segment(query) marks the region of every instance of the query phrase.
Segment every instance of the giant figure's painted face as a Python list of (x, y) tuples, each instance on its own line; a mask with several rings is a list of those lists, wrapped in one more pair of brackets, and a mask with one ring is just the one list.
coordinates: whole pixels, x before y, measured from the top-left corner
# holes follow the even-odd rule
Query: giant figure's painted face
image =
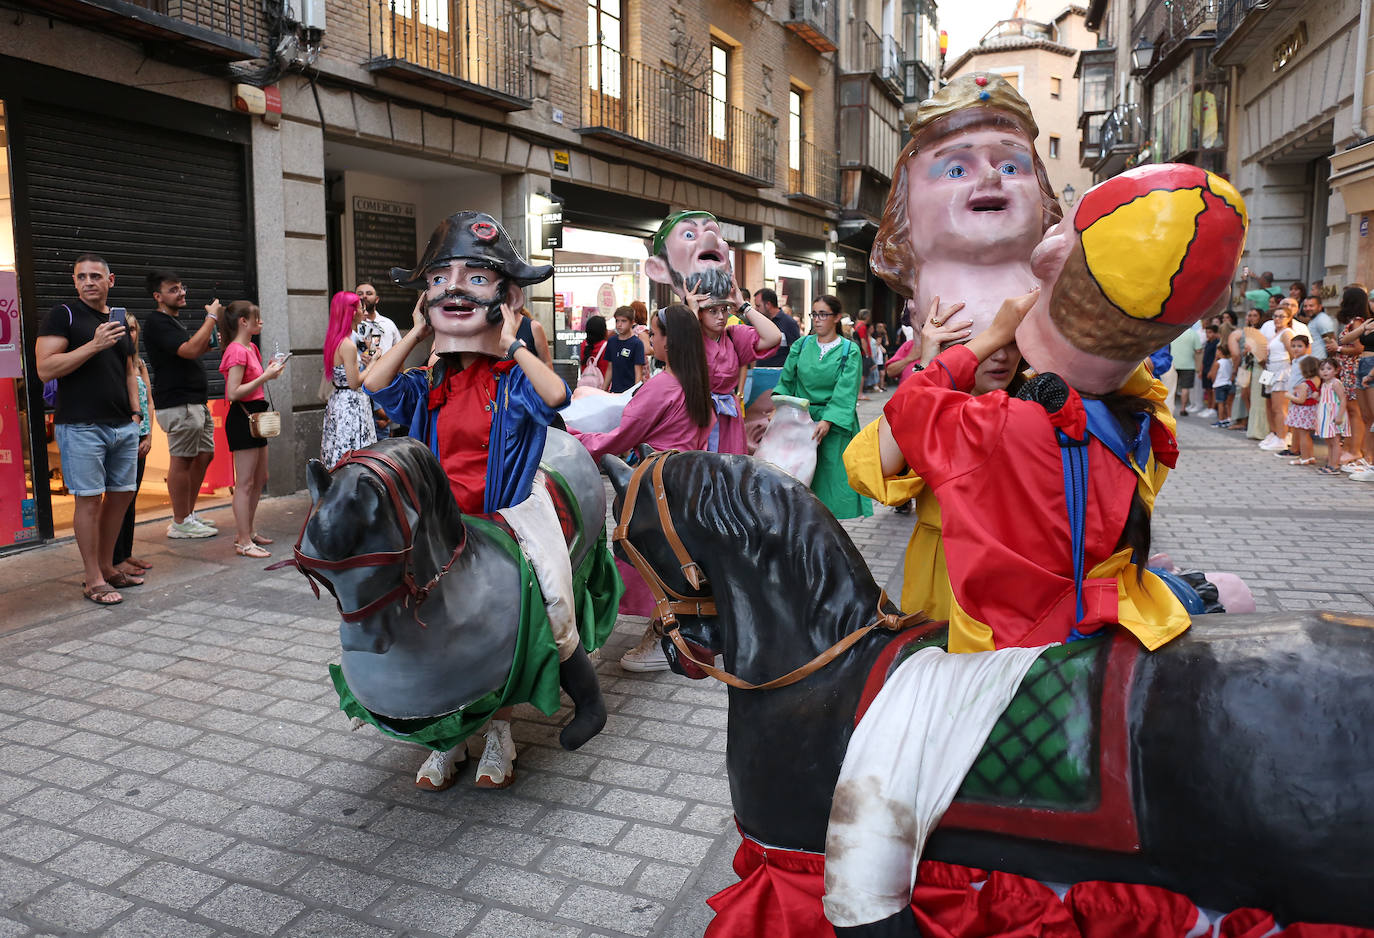
[(490, 333), (499, 336), (501, 328), (500, 315), (493, 323), (488, 313), (507, 300), (505, 281), (498, 272), (457, 259), (436, 265), (426, 269), (426, 315), (433, 329), (435, 350), (441, 353), (484, 350), (490, 343)]
[(946, 257), (973, 264), (988, 264), (1028, 258), (1043, 233), (1043, 210), (1032, 145), (1025, 136), (1007, 128), (982, 127), (955, 134), (917, 153), (907, 162), (911, 252), (925, 262)]
[(684, 297), (688, 293), (704, 293), (723, 300), (730, 295), (733, 277), (730, 261), (730, 249), (715, 218), (704, 213), (681, 217), (663, 238), (661, 251), (645, 262), (645, 271), (652, 280), (670, 285), (676, 294)]

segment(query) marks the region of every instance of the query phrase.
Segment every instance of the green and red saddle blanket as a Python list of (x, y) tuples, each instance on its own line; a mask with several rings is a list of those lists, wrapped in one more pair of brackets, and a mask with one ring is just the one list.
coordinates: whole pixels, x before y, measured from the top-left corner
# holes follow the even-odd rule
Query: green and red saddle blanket
[[(1127, 720), (1131, 683), (1140, 644), (1124, 630), (1106, 630), (1101, 636), (1050, 648), (1036, 659), (1003, 715), (998, 719), (939, 827), (978, 830), (1129, 853), (1139, 851), (1136, 815), (1130, 792), (1131, 772)], [(947, 627), (934, 624), (906, 632), (892, 642), (874, 665), (855, 716), (856, 725), (886, 680), (908, 657), (927, 647), (947, 647)]]
[[(486, 533), (520, 564), (521, 600), (520, 622), (511, 669), (505, 685), (453, 713), (437, 717), (409, 720), (392, 720), (367, 710), (353, 696), (338, 664), (328, 667), (344, 713), (372, 725), (388, 736), (441, 751), (451, 749), (480, 729), (498, 708), (528, 702), (547, 715), (554, 715), (560, 706), (559, 659), (548, 622), (543, 596), (534, 572), (519, 547), (513, 532), (500, 515), (464, 515), (463, 521), (470, 529)], [(602, 646), (613, 630), (624, 586), (614, 564), (602, 519), (582, 519), (573, 496), (561, 478), (546, 468), (548, 485), (570, 554), (576, 552), (579, 539), (594, 537), (596, 541), (573, 572), (573, 595), (581, 641), (589, 652)]]

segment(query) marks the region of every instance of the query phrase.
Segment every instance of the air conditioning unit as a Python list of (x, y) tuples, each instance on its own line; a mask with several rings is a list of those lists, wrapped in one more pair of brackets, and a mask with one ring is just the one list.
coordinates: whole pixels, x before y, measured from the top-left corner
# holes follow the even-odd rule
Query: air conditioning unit
[(296, 24), (304, 30), (313, 30), (323, 34), (326, 26), (325, 0), (289, 0), (285, 6), (284, 14), (287, 21)]

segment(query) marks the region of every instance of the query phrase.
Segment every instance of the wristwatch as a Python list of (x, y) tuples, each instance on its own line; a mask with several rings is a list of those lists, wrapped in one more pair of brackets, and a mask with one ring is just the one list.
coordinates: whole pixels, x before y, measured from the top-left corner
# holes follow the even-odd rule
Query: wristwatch
[(523, 340), (518, 338), (511, 343), (506, 352), (505, 358), (508, 360), (512, 359), (518, 350), (522, 348), (529, 348)]
[(739, 312), (741, 316), (747, 315), (748, 311), (753, 308), (751, 303), (746, 300), (739, 305)]
[(925, 370), (926, 366), (918, 359), (910, 365), (913, 374)]

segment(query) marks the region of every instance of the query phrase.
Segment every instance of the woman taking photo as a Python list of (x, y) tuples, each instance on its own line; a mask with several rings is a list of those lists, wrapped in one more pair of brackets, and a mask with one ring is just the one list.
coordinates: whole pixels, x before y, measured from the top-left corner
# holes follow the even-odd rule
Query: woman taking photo
[(265, 368), (252, 337), (260, 333), (262, 322), (258, 306), (241, 299), (230, 304), (221, 317), (219, 327), (223, 351), (219, 369), (225, 379), (225, 399), (229, 404), (224, 426), (229, 449), (233, 455), (234, 487), (232, 506), (236, 529), (235, 550), (240, 557), (262, 559), (271, 556), (262, 546), (272, 540), (255, 532), (255, 515), (262, 490), (268, 478), (267, 439), (252, 436), (249, 416), (269, 410), (264, 392), (265, 384), (282, 374), (285, 359), (275, 359)]
[(774, 393), (806, 399), (810, 404), (810, 415), (816, 422), (813, 437), (818, 443), (815, 475), (810, 487), (837, 519), (871, 516), (872, 509), (868, 498), (860, 495), (850, 487), (843, 463), (845, 448), (858, 430), (856, 404), (860, 389), (862, 358), (856, 343), (839, 335), (837, 328), (842, 310), (840, 301), (832, 295), (818, 297), (812, 308), (813, 333), (792, 345)]
[(360, 390), (362, 382), (358, 348), (352, 338), (353, 331), (364, 315), (363, 303), (356, 293), (343, 291), (334, 295), (330, 307), (330, 317), (323, 349), (326, 377), (333, 389), (326, 404), (321, 446), (322, 462), (331, 469), (346, 453), (376, 443), (376, 432), (372, 405), (365, 393)]

